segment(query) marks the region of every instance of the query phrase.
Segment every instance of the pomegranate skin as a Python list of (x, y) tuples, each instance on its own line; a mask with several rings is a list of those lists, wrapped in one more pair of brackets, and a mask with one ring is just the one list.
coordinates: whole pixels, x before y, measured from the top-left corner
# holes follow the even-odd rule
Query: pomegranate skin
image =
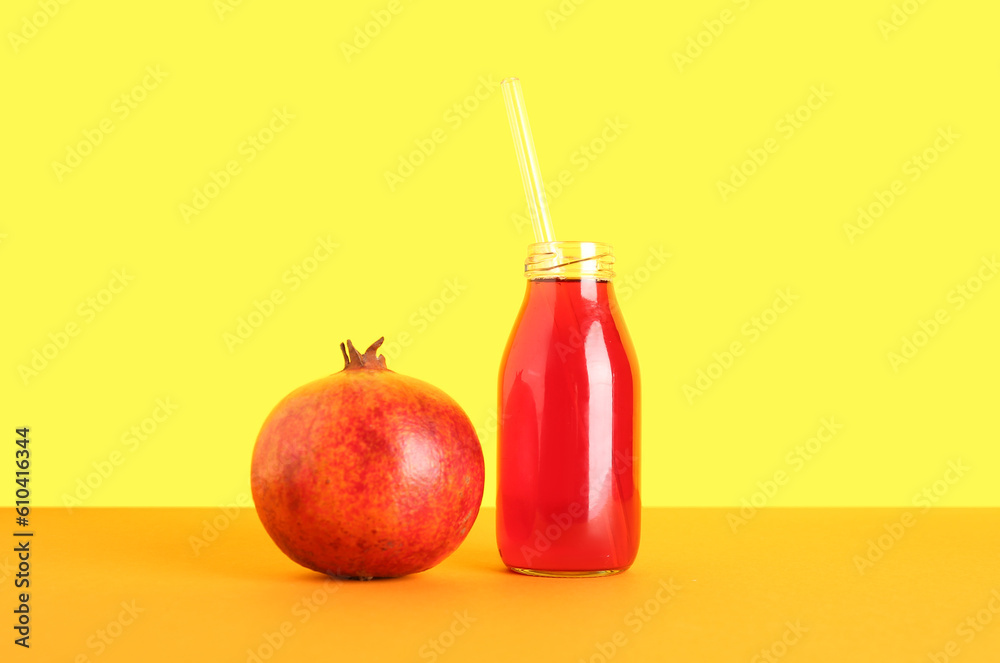
[(482, 501), (485, 473), (483, 452), (473, 426), (458, 404), (441, 390), (425, 382), (384, 369), (344, 370), (299, 388), (284, 398), (271, 412), (258, 435), (252, 457), (251, 488), (257, 512), (268, 534), (282, 551), (300, 565), (331, 576), (357, 578), (397, 577), (426, 570), (440, 563), (462, 543), (474, 523)]

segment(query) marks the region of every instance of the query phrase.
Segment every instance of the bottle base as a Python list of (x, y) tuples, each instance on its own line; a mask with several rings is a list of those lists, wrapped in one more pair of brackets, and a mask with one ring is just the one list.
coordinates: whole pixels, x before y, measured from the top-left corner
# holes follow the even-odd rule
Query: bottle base
[(615, 575), (623, 572), (627, 569), (617, 569), (586, 571), (562, 571), (531, 569), (507, 566), (510, 570), (523, 575), (538, 577), (557, 577), (562, 578), (571, 577), (575, 578), (596, 577)]

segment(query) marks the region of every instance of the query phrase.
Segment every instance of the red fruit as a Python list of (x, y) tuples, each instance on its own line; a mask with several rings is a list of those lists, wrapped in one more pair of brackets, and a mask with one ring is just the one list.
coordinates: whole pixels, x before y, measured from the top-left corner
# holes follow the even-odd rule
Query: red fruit
[(344, 370), (294, 390), (273, 409), (262, 427), (253, 452), (251, 486), (257, 512), (267, 532), (282, 551), (302, 566), (335, 576), (357, 578), (394, 577), (430, 569), (451, 554), (466, 537), (478, 513), (484, 490), (484, 457), (475, 430), (458, 403), (431, 384), (387, 370), (384, 356), (375, 357), (381, 338), (362, 355), (347, 341)]

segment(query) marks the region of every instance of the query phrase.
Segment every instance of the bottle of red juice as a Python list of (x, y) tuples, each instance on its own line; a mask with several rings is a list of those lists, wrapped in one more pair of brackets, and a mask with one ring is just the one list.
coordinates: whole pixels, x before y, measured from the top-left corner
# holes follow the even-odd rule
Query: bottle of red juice
[(525, 267), (527, 285), (524, 300), (504, 353), (499, 376), (497, 538), (501, 559), (513, 571), (534, 576), (603, 576), (628, 570), (638, 553), (640, 519), (640, 388), (637, 359), (614, 294), (612, 246), (598, 242), (540, 242), (530, 245)]

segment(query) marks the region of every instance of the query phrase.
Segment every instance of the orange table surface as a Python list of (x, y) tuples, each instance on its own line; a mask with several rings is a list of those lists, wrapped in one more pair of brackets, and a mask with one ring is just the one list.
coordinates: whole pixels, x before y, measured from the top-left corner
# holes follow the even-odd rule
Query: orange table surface
[[(333, 580), (299, 567), (284, 556), (267, 537), (253, 510), (144, 508), (32, 509), (30, 527), (30, 650), (13, 644), (17, 553), (0, 553), (5, 640), (0, 660), (134, 662), (171, 661), (251, 662), (288, 661), (555, 661), (595, 663), (637, 661), (935, 661), (1000, 662), (1000, 509), (765, 509), (734, 532), (723, 509), (645, 509), (639, 559), (627, 573), (604, 578), (558, 579), (524, 577), (504, 570), (495, 549), (494, 510), (484, 509), (461, 549), (436, 568), (405, 578), (365, 582)], [(11, 534), (15, 530), (13, 509), (4, 509)]]

